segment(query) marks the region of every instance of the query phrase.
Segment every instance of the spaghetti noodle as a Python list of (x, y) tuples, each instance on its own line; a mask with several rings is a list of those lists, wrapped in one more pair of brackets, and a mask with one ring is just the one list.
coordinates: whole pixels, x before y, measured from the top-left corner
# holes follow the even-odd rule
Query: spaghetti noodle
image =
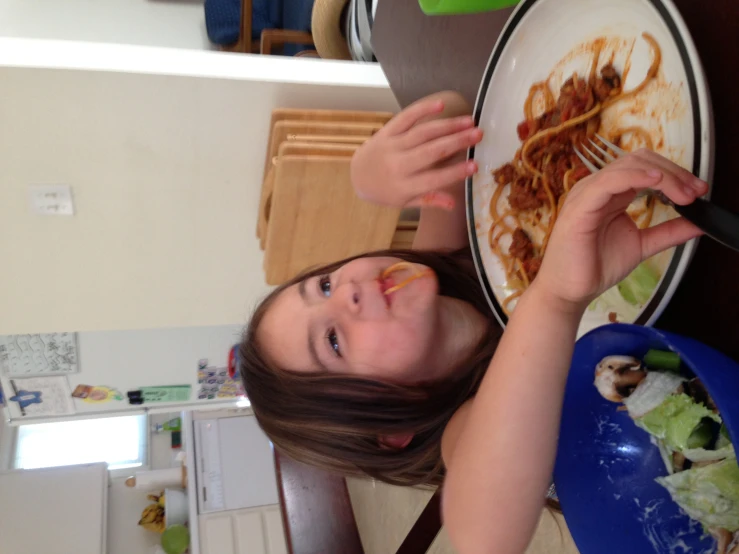
[[(657, 76), (661, 63), (661, 50), (651, 34), (643, 33), (643, 38), (652, 50), (652, 61), (645, 77), (636, 87), (628, 91), (623, 90), (621, 76), (609, 61), (597, 70), (604, 39), (595, 40), (593, 57), (587, 78), (582, 78), (576, 73), (561, 86), (559, 97), (555, 99), (546, 80), (532, 85), (524, 105), (525, 120), (518, 125), (517, 131), (521, 144), (512, 161), (493, 172), (496, 188), (488, 207), (492, 222), (487, 234), (489, 246), (502, 263), (511, 292), (502, 305), (507, 312), (512, 300), (520, 296), (537, 274), (559, 211), (567, 195), (578, 181), (591, 173), (575, 153), (575, 147), (595, 137), (596, 133), (607, 135), (601, 129), (601, 115), (604, 110), (625, 99), (635, 97)], [(629, 126), (607, 133), (612, 142), (619, 144), (625, 135), (651, 149), (652, 143), (649, 133), (639, 126)], [(650, 200), (641, 211), (631, 213), (633, 219), (640, 218), (639, 227), (649, 225), (654, 208), (654, 200)], [(543, 114), (534, 116), (534, 104), (538, 98), (542, 98)], [(510, 239), (510, 246), (504, 248), (500, 242), (505, 237)], [(500, 206), (506, 197), (508, 206)]]
[(414, 265), (408, 262), (398, 262), (385, 269), (381, 274), (381, 279), (386, 280), (390, 275), (399, 271), (408, 270), (415, 272), (411, 276), (407, 278), (400, 283), (389, 288), (382, 293), (388, 295), (393, 293), (403, 288), (415, 280), (430, 275), (432, 270), (428, 269), (424, 271), (418, 271)]

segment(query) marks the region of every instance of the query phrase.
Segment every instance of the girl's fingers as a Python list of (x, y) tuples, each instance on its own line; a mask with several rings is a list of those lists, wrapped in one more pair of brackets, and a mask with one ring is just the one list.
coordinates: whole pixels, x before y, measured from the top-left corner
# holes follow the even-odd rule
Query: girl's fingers
[(666, 249), (676, 246), (696, 237), (702, 235), (702, 231), (685, 219), (680, 217), (640, 231), (641, 242), (642, 246), (642, 259), (646, 259)]
[(627, 193), (657, 186), (664, 179), (661, 171), (651, 168), (645, 169), (638, 167), (617, 167), (609, 168), (593, 175), (578, 183), (576, 194), (573, 199), (583, 203), (586, 210), (594, 211), (604, 209), (607, 205), (612, 205), (615, 198), (620, 198)]
[(471, 116), (462, 116), (453, 118), (440, 119), (422, 123), (409, 130), (405, 137), (402, 140), (402, 146), (406, 149), (411, 149), (420, 146), (436, 139), (456, 133), (473, 127), (474, 121)]
[(661, 191), (675, 203), (683, 205), (689, 204), (704, 192), (705, 183), (695, 179), (691, 179), (687, 182), (674, 174), (671, 170), (661, 168), (637, 156), (630, 156), (625, 162), (613, 165), (583, 181), (583, 185), (578, 195), (582, 197), (590, 209), (600, 209), (610, 202), (613, 197), (618, 196), (629, 191), (638, 191), (649, 188)]
[(697, 196), (701, 196), (708, 191), (708, 185), (703, 181), (681, 167), (667, 159), (653, 152), (642, 149), (611, 164), (613, 171), (623, 168), (642, 168), (646, 170), (660, 171), (666, 176), (663, 180), (666, 189), (662, 192), (668, 193), (667, 189), (676, 191), (675, 185), (683, 190), (685, 194), (676, 193), (676, 198), (670, 198), (678, 204), (687, 204), (692, 202)]
[(423, 99), (411, 105), (403, 110), (394, 117), (384, 126), (383, 131), (391, 135), (398, 135), (406, 132), (412, 128), (418, 121), (426, 117), (443, 112), (444, 106), (443, 102), (438, 99)]
[(458, 184), (477, 172), (477, 164), (473, 161), (466, 161), (436, 168), (420, 173), (409, 180), (408, 186), (408, 190), (411, 196), (415, 198), (421, 197), (428, 193), (437, 191)]
[(641, 149), (632, 154), (635, 158), (639, 158), (658, 167), (664, 171), (670, 173), (679, 180), (687, 187), (694, 189), (700, 197), (708, 191), (708, 185), (703, 181), (685, 169), (664, 157), (649, 150)]
[(464, 151), (471, 146), (477, 144), (482, 138), (482, 131), (476, 128), (463, 130), (457, 133), (439, 138), (417, 147), (408, 153), (406, 161), (408, 171), (414, 173), (426, 169), (446, 160), (455, 155)]
[(423, 208), (428, 207), (435, 207), (449, 211), (453, 209), (456, 203), (455, 198), (451, 194), (441, 191), (432, 191), (416, 198), (407, 205), (410, 207), (419, 207)]

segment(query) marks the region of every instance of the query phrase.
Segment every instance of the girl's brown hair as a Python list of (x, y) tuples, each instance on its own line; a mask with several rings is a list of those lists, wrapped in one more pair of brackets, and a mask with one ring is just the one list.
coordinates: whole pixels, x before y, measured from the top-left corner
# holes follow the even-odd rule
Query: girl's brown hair
[[(468, 302), (489, 319), (488, 329), (473, 353), (461, 366), (454, 379), (415, 386), (408, 386), (347, 375), (288, 372), (270, 364), (256, 335), (260, 323), (276, 297), (286, 288), (305, 279), (330, 273), (359, 256), (310, 271), (277, 288), (258, 307), (245, 331), (239, 353), (241, 375), (254, 413), (262, 428), (278, 450), (299, 461), (346, 475), (366, 475), (395, 485), (441, 484), (444, 472), (441, 456), (441, 437), (447, 423), (458, 408), (475, 393), (496, 348), (501, 330), (489, 309), (476, 275), (470, 253), (468, 249), (449, 253), (414, 251), (386, 251), (370, 253), (367, 257), (389, 256), (430, 267), (438, 277), (440, 294)], [(379, 437), (411, 433), (414, 439), (403, 449), (380, 447)]]

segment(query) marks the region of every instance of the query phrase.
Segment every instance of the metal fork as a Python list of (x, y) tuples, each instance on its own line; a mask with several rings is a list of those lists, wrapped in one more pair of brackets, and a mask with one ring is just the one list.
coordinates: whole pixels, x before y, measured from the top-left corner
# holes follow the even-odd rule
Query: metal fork
[[(652, 194), (658, 197), (663, 203), (673, 206), (676, 211), (699, 228), (708, 236), (720, 243), (734, 250), (739, 252), (739, 216), (703, 198), (697, 198), (692, 204), (684, 206), (676, 204), (671, 201), (659, 191), (647, 189), (641, 191), (636, 195), (639, 197)], [(576, 154), (587, 168), (594, 173), (604, 168), (607, 164), (628, 153), (605, 139), (596, 133), (596, 138), (608, 149), (615, 153), (615, 156), (589, 138), (590, 145), (595, 152), (583, 144), (574, 148)], [(592, 158), (590, 159), (584, 155), (580, 148)]]

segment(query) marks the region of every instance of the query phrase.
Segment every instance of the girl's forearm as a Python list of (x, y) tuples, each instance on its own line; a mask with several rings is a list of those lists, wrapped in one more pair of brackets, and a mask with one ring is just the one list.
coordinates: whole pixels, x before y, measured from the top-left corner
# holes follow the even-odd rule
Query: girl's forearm
[[(451, 210), (446, 210), (436, 207), (421, 207), (420, 219), (413, 248), (423, 250), (454, 250), (466, 247), (469, 243), (468, 240), (464, 192), (466, 191), (463, 180), (443, 191), (452, 196), (455, 202), (454, 206)], [(443, 112), (425, 120), (440, 119), (445, 119), (472, 114), (472, 108), (458, 93), (446, 91), (430, 95), (428, 99), (438, 99), (444, 102)], [(465, 161), (467, 156), (466, 149), (451, 157), (446, 163), (451, 165)]]
[(465, 209), (465, 189), (464, 182), (460, 183), (445, 190), (454, 198), (455, 203), (453, 209), (445, 210), (435, 207), (427, 207), (421, 208), (420, 219), (413, 248), (423, 250), (454, 250), (465, 247), (469, 244), (468, 240), (467, 225)]
[(445, 483), (443, 511), (446, 525), (453, 542), (461, 554), (485, 553), (512, 554), (523, 553), (532, 535), (543, 505), (554, 462), (565, 383), (582, 310), (559, 302), (535, 282), (521, 299), (512, 316), (487, 373), (473, 402), (448, 465), (448, 473)]

